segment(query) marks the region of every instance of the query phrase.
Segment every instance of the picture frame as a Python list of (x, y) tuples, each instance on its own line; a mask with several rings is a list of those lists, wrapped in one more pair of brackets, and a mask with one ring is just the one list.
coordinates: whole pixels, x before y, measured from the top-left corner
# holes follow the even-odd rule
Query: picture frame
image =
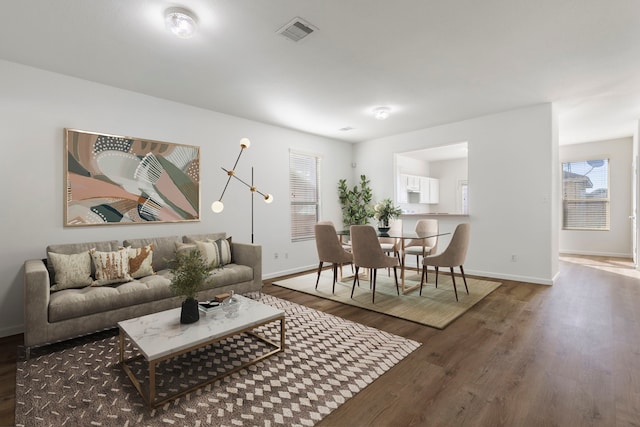
[(165, 223), (200, 221), (200, 148), (195, 146), (65, 128), (64, 195), (64, 225), (69, 227), (103, 225)]

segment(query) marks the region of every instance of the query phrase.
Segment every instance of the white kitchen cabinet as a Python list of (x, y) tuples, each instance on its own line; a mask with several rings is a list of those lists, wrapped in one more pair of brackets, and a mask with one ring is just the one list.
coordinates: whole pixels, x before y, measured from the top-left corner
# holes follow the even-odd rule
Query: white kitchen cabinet
[(420, 177), (420, 194), (419, 203), (428, 204), (435, 204), (439, 203), (439, 181), (437, 178), (425, 177)]

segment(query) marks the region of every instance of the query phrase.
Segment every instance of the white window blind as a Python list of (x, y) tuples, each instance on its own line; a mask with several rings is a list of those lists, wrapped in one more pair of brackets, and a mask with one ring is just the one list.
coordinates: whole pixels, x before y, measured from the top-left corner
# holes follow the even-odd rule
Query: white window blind
[(609, 159), (597, 159), (585, 161), (562, 163), (563, 183), (563, 229), (588, 230), (609, 230), (610, 226), (609, 171)]
[(319, 156), (290, 151), (290, 156), (289, 169), (291, 225), (291, 236), (292, 242), (305, 240), (314, 239), (314, 225), (318, 222), (320, 198), (319, 197), (319, 182), (320, 160)]

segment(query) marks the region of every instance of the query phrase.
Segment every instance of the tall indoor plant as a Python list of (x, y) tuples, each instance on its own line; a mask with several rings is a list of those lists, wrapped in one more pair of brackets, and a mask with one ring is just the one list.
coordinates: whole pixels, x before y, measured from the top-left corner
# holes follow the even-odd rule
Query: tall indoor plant
[(373, 218), (374, 212), (372, 205), (372, 191), (369, 185), (369, 181), (365, 175), (361, 175), (359, 186), (355, 185), (352, 190), (347, 187), (345, 179), (340, 179), (338, 187), (339, 195), (343, 216), (343, 222), (345, 226), (356, 225), (363, 225), (368, 223), (369, 219)]
[(176, 256), (171, 269), (172, 276), (170, 288), (174, 294), (183, 296), (185, 299), (182, 304), (181, 319), (181, 323), (193, 323), (199, 320), (199, 315), (198, 302), (196, 299), (197, 292), (209, 275), (211, 268), (204, 260), (197, 249), (186, 251), (177, 251)]

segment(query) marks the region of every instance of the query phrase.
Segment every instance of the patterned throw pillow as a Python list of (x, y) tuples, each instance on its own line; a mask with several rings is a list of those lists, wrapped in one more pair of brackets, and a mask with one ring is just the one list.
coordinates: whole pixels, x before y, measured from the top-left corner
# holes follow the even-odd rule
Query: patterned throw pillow
[(153, 257), (154, 243), (140, 248), (136, 248), (128, 247), (129, 265), (129, 273), (132, 278), (136, 279), (155, 274), (152, 265)]
[(55, 283), (49, 290), (56, 291), (71, 288), (80, 288), (88, 286), (92, 284), (91, 271), (91, 258), (88, 251), (76, 254), (60, 254), (52, 252), (48, 252), (48, 257), (52, 264), (55, 274)]
[(95, 267), (95, 280), (90, 286), (99, 286), (116, 283), (126, 282), (132, 280), (129, 271), (129, 250), (126, 248), (121, 248), (117, 251), (111, 252), (101, 252), (94, 249), (89, 251)]
[(218, 240), (196, 241), (196, 246), (201, 254), (206, 263), (215, 267), (219, 267), (231, 263), (231, 249), (228, 240), (222, 239)]

